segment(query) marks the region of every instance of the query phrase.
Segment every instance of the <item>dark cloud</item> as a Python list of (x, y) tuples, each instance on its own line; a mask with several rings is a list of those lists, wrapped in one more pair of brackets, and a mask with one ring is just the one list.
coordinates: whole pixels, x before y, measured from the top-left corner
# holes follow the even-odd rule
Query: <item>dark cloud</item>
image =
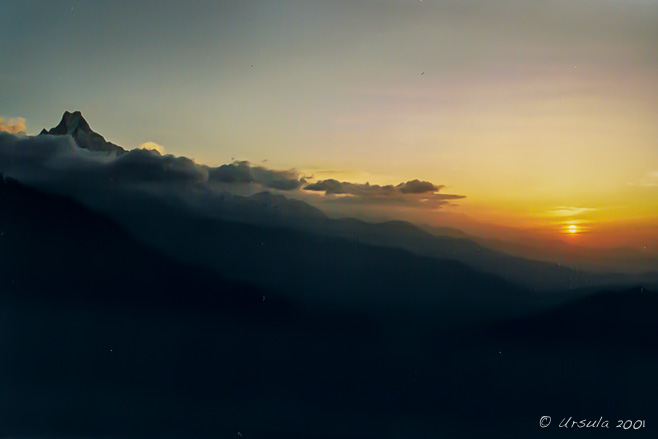
[(0, 171), (10, 175), (14, 174), (32, 179), (79, 180), (80, 184), (91, 185), (109, 181), (132, 184), (202, 182), (208, 179), (206, 168), (198, 165), (188, 158), (169, 155), (164, 156), (154, 150), (135, 149), (119, 155), (79, 148), (71, 136), (39, 136), (21, 137), (0, 133)]
[[(123, 203), (122, 198), (126, 194), (137, 191), (155, 196), (169, 204), (178, 203), (183, 209), (192, 208), (211, 216), (236, 216), (239, 209), (242, 216), (259, 217), (258, 210), (243, 206), (244, 200), (263, 190), (285, 192), (289, 202), (285, 208), (273, 205), (273, 199), (253, 199), (260, 205), (270, 205), (275, 212), (285, 212), (290, 203), (290, 212), (300, 211), (299, 206), (292, 206), (290, 198), (320, 207), (341, 206), (400, 206), (412, 208), (436, 209), (464, 196), (439, 193), (443, 187), (426, 181), (414, 180), (394, 185), (376, 185), (342, 182), (332, 179), (319, 181), (309, 184), (296, 170), (274, 170), (241, 161), (216, 167), (201, 166), (189, 158), (160, 154), (157, 150), (138, 148), (118, 154), (110, 152), (79, 147), (71, 135), (26, 136), (0, 132), (0, 173), (39, 187), (82, 198), (93, 204), (104, 197), (114, 203)], [(324, 192), (324, 197), (313, 196), (312, 192)], [(112, 195), (112, 191), (125, 194), (120, 197)]]
[[(41, 190), (72, 197), (97, 210), (118, 218), (147, 217), (157, 221), (161, 206), (172, 208), (168, 213), (193, 214), (208, 218), (220, 218), (249, 223), (288, 224), (310, 218), (324, 218), (322, 212), (304, 202), (268, 192), (262, 193), (264, 187), (271, 191), (284, 190), (290, 193), (305, 182), (293, 171), (277, 171), (251, 166), (246, 162), (215, 168), (200, 165), (188, 158), (161, 154), (155, 150), (136, 149), (119, 154), (79, 147), (71, 135), (19, 136), (0, 132), (0, 174)], [(218, 184), (210, 180), (223, 182)]]
[(105, 164), (103, 170), (106, 176), (121, 182), (138, 183), (154, 182), (169, 183), (202, 182), (208, 180), (208, 174), (205, 168), (198, 165), (186, 157), (176, 157), (172, 155), (162, 155), (155, 150), (134, 149)]
[(438, 191), (444, 186), (437, 186), (429, 182), (425, 181), (420, 181), (417, 179), (404, 183), (400, 183), (396, 188), (402, 193), (407, 194), (419, 194)]
[(350, 189), (352, 185), (351, 183), (343, 182), (342, 183), (334, 179), (330, 179), (326, 180), (320, 181), (310, 184), (304, 187), (304, 190), (325, 192), (326, 195), (341, 194), (347, 194)]
[(435, 209), (448, 204), (449, 200), (462, 199), (466, 196), (438, 193), (445, 186), (435, 185), (431, 182), (416, 180), (401, 183), (396, 186), (390, 185), (385, 186), (344, 182), (340, 182), (334, 179), (328, 179), (306, 185), (303, 189), (309, 191), (324, 192), (330, 202), (352, 204), (375, 205), (396, 205), (417, 208)]
[(254, 183), (262, 186), (266, 188), (276, 189), (286, 191), (297, 189), (306, 182), (296, 171), (292, 170), (285, 171), (273, 170), (268, 169), (261, 166), (253, 166), (247, 161), (236, 161), (236, 162), (215, 168), (209, 168), (208, 175), (210, 182), (229, 183), (240, 183), (245, 184)]
[[(23, 172), (35, 174), (49, 167), (57, 168), (60, 164), (66, 169), (65, 162), (68, 162), (69, 158), (74, 159), (73, 152), (77, 147), (71, 137), (65, 136), (38, 136), (32, 137), (12, 135), (4, 132), (0, 132), (0, 172)], [(79, 160), (85, 160), (81, 156)]]
[(209, 169), (209, 181), (213, 182), (228, 183), (242, 183), (246, 184), (256, 182), (248, 162), (244, 161), (245, 162), (235, 162), (231, 164)]

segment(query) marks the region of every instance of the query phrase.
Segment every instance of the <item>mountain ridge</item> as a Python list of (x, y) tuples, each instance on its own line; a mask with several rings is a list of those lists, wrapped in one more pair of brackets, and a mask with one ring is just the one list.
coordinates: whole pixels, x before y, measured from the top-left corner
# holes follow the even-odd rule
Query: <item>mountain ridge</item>
[(111, 153), (121, 154), (127, 151), (120, 146), (105, 140), (103, 136), (93, 131), (88, 123), (82, 115), (81, 111), (77, 110), (72, 112), (65, 111), (58, 125), (48, 130), (44, 129), (40, 132), (40, 136), (46, 135), (61, 136), (70, 135), (79, 147), (90, 150)]
[[(488, 246), (473, 238), (448, 229), (432, 229), (404, 221), (389, 221), (381, 223), (371, 223), (356, 219), (331, 219), (321, 210), (305, 201), (265, 191), (249, 196), (242, 196), (224, 192), (213, 193), (208, 190), (205, 195), (210, 202), (203, 204), (204, 213), (221, 219), (268, 226), (285, 227), (312, 233), (319, 236), (347, 238), (354, 241), (389, 248), (398, 248), (423, 256), (460, 261), (477, 270), (499, 275), (510, 281), (542, 290), (556, 290), (587, 287), (609, 283), (622, 284), (635, 281), (624, 273), (595, 273), (589, 270), (504, 251), (494, 246)], [(71, 135), (81, 148), (119, 154), (125, 153), (124, 149), (109, 142), (92, 130), (80, 111), (70, 112), (66, 111), (58, 125), (49, 131), (44, 130), (41, 135)], [(96, 188), (96, 193), (87, 194), (87, 204), (99, 209), (94, 203), (99, 199), (100, 191), (111, 198), (112, 187), (101, 186)], [(101, 210), (111, 213), (124, 204), (120, 198), (115, 198), (111, 206), (104, 206)], [(168, 167), (154, 162), (153, 169), (165, 175)], [(656, 276), (650, 273), (641, 275), (645, 283), (655, 282)], [(152, 216), (148, 209), (135, 206), (143, 215)], [(182, 205), (189, 194), (181, 193), (179, 197)], [(109, 178), (113, 183), (120, 180)]]

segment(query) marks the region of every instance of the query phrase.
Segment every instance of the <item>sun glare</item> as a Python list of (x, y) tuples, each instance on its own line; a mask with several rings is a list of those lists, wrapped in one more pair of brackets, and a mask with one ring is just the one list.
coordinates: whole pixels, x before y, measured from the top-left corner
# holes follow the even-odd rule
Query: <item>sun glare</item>
[(573, 234), (577, 233), (577, 226), (572, 224), (568, 228), (568, 232)]

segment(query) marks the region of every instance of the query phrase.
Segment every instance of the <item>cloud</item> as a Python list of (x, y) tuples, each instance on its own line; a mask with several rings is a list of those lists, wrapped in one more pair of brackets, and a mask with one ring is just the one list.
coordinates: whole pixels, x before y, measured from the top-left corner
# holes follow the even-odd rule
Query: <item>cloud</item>
[(285, 171), (268, 169), (261, 166), (253, 166), (247, 161), (237, 161), (233, 163), (214, 168), (209, 168), (208, 173), (210, 182), (220, 183), (257, 184), (267, 188), (275, 189), (285, 191), (289, 191), (297, 189), (307, 181), (303, 178), (300, 178), (300, 174), (294, 170), (289, 170)]
[(71, 180), (77, 178), (83, 179), (86, 185), (93, 181), (134, 184), (171, 183), (175, 184), (194, 183), (221, 183), (221, 189), (225, 190), (232, 186), (249, 184), (263, 188), (284, 191), (291, 191), (299, 188), (307, 182), (296, 170), (274, 170), (259, 166), (254, 166), (245, 161), (214, 167), (197, 164), (187, 157), (161, 154), (162, 148), (158, 149), (159, 145), (149, 142), (122, 154), (113, 154), (81, 148), (68, 136), (34, 136), (22, 137), (0, 132), (0, 172), (8, 172), (28, 174), (35, 178), (58, 177), (64, 178), (64, 174), (54, 175), (60, 173), (66, 173), (66, 178)]
[(449, 200), (466, 198), (462, 195), (444, 194), (438, 192), (445, 187), (425, 181), (414, 180), (401, 183), (396, 186), (390, 185), (385, 186), (344, 182), (333, 179), (328, 179), (306, 185), (303, 189), (307, 191), (324, 192), (331, 202), (370, 205), (396, 205), (416, 208), (435, 209), (450, 203)]
[(652, 172), (647, 172), (644, 178), (640, 184), (646, 187), (654, 187), (658, 186), (658, 171), (650, 171)]
[(430, 192), (435, 192), (444, 186), (437, 186), (429, 182), (425, 181), (420, 181), (416, 179), (415, 180), (409, 181), (405, 183), (401, 183), (396, 187), (401, 193), (408, 194), (418, 194)]
[[(274, 170), (242, 160), (216, 167), (198, 164), (186, 157), (162, 154), (148, 145), (118, 154), (79, 147), (71, 136), (27, 136), (0, 132), (0, 173), (32, 186), (75, 198), (97, 209), (110, 213), (139, 211), (151, 202), (176, 206), (180, 212), (194, 212), (205, 217), (218, 217), (249, 222), (284, 221), (288, 224), (294, 221), (322, 217), (321, 209), (337, 214), (357, 211), (356, 216), (381, 215), (381, 208), (389, 206), (419, 209), (437, 209), (465, 196), (439, 193), (445, 187), (425, 181), (412, 180), (395, 185), (375, 185), (354, 183), (332, 179), (309, 183), (306, 177), (296, 170)], [(273, 197), (253, 196), (264, 191), (286, 194)], [(324, 196), (318, 196), (316, 192), (324, 192)]]
[(0, 117), (0, 132), (4, 132), (14, 134), (23, 133), (26, 129), (26, 119), (21, 117), (15, 118), (11, 118), (5, 122), (4, 118)]
[(157, 151), (158, 153), (163, 154), (165, 153), (165, 150), (163, 146), (151, 141), (148, 141), (138, 146), (138, 149), (151, 150)]
[(629, 186), (648, 187), (654, 188), (652, 187), (658, 187), (658, 170), (654, 170), (656, 171), (651, 171), (647, 172), (644, 176), (636, 181), (632, 182), (625, 183)]
[(138, 183), (142, 182), (181, 183), (203, 182), (208, 179), (207, 171), (189, 158), (170, 155), (161, 155), (157, 150), (135, 149), (119, 156), (105, 165), (104, 173), (110, 178), (120, 181)]
[(157, 183), (190, 183), (206, 181), (208, 177), (206, 168), (198, 165), (186, 157), (164, 156), (157, 151), (145, 149), (135, 149), (119, 155), (80, 148), (70, 136), (39, 136), (21, 137), (0, 133), (0, 172), (10, 175), (22, 176), (31, 180), (76, 181), (81, 185), (90, 186), (112, 183), (142, 184)]
[(559, 206), (554, 209), (550, 211), (551, 215), (559, 217), (569, 217), (581, 215), (581, 214), (597, 210), (596, 208), (583, 207), (563, 206)]

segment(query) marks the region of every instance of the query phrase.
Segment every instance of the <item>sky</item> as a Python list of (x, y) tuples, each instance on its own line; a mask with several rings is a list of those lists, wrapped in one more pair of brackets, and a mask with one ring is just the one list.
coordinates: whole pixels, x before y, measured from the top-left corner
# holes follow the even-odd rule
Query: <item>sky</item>
[(410, 220), (485, 230), (485, 224), (559, 238), (584, 245), (656, 247), (658, 240), (658, 1), (644, 0), (433, 1), (429, 0), (290, 1), (28, 1), (3, 1), (0, 22), (0, 130), (25, 129), (30, 135), (57, 124), (64, 110), (81, 110), (96, 132), (129, 149), (153, 141), (167, 152), (213, 166), (243, 159), (275, 169), (294, 169), (312, 178), (387, 185), (418, 179), (445, 187), (446, 192), (465, 196), (434, 210), (396, 212)]

